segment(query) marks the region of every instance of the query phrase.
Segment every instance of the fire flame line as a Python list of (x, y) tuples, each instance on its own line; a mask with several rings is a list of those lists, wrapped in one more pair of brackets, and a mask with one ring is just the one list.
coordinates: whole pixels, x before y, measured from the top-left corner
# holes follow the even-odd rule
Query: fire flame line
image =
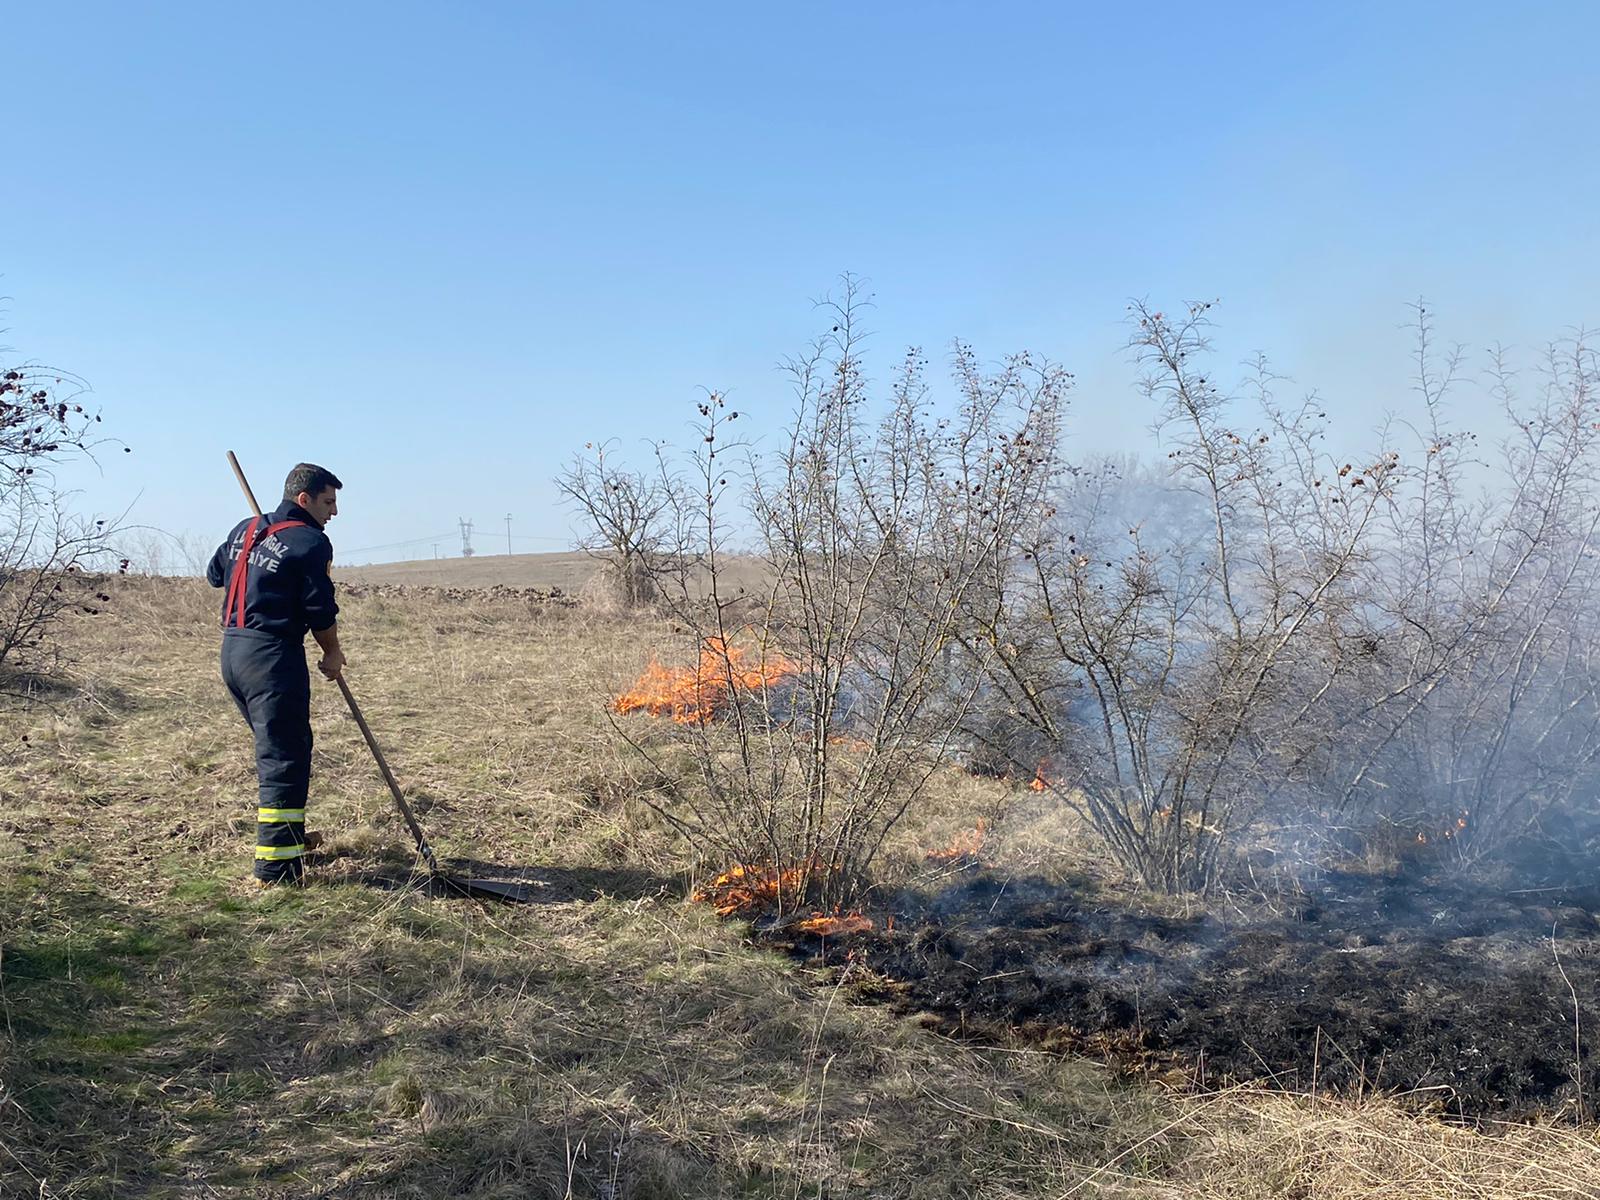
[[(695, 901), (711, 904), (720, 917), (756, 916), (779, 904), (784, 897), (796, 898), (802, 894), (810, 871), (797, 867), (777, 870), (772, 867), (739, 864), (718, 875), (711, 883), (691, 894)], [(794, 922), (794, 928), (803, 933), (821, 936), (839, 936), (873, 930), (876, 926), (874, 920), (858, 910), (845, 911), (837, 907), (831, 914), (814, 911), (807, 917)]]
[(641, 710), (652, 716), (668, 716), (678, 724), (705, 724), (724, 711), (736, 691), (754, 692), (775, 685), (798, 671), (796, 665), (781, 655), (761, 653), (753, 667), (744, 666), (747, 651), (718, 637), (705, 638), (696, 667), (670, 670), (654, 659), (634, 686), (612, 700), (612, 711), (623, 715)]
[(927, 851), (924, 856), (926, 863), (947, 864), (966, 861), (976, 862), (983, 850), (987, 839), (986, 819), (980, 818), (972, 830), (960, 833), (945, 847)]

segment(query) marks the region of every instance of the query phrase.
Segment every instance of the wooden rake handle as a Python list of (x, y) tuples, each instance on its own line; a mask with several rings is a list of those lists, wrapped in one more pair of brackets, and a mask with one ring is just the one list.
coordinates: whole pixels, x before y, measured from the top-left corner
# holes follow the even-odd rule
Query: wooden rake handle
[(438, 864), (422, 830), (400, 788), (373, 733), (367, 723), (342, 673), (334, 678), (369, 748), (399, 810), (415, 841), (418, 852), (424, 859), (430, 873), (438, 874)]
[[(432, 874), (438, 874), (437, 862), (421, 828), (403, 794), (375, 737), (365, 719), (355, 698), (341, 672), (335, 679), (352, 716), (356, 722), (391, 794), (415, 841), (417, 849)], [(255, 516), (261, 518), (263, 514), (250, 486), (234, 453), (229, 449), (227, 457), (236, 478), (248, 501)]]
[(259, 518), (263, 516), (261, 509), (233, 451), (229, 450), (226, 455), (235, 476), (249, 503), (254, 515)]

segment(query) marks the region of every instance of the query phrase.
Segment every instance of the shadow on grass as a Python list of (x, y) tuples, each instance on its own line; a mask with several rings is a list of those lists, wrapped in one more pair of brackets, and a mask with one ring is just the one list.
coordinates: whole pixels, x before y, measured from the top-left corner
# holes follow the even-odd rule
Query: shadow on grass
[(820, 1194), (815, 1182), (778, 1168), (734, 1168), (646, 1126), (613, 1113), (579, 1109), (567, 1114), (559, 1124), (522, 1119), (483, 1120), (428, 1132), (400, 1149), (399, 1154), (349, 1196), (379, 1194), (422, 1200), (443, 1196), (480, 1197), (603, 1197), (609, 1200), (673, 1200), (710, 1194), (776, 1198)]
[(605, 899), (636, 900), (648, 897), (683, 898), (688, 892), (683, 879), (632, 868), (540, 867), (519, 867), (468, 858), (454, 858), (445, 865), (450, 872), (478, 877), (524, 882), (558, 900), (571, 901)]
[(37, 708), (54, 713), (60, 713), (75, 705), (87, 702), (86, 712), (104, 719), (120, 718), (138, 707), (140, 700), (125, 687), (98, 679), (90, 689), (63, 671), (50, 672), (0, 667), (0, 703), (24, 709)]
[(451, 882), (491, 883), (518, 891), (521, 903), (558, 904), (605, 899), (630, 901), (646, 898), (681, 899), (687, 895), (687, 886), (682, 878), (625, 868), (525, 867), (468, 858), (453, 858), (441, 864), (442, 878), (432, 878), (399, 865), (387, 864), (365, 867), (343, 874), (328, 874), (326, 881), (333, 884), (355, 883), (385, 892), (412, 892), (441, 899), (471, 899)]
[[(170, 1034), (143, 984), (157, 963), (179, 947), (175, 934), (131, 907), (86, 890), (59, 891), (54, 898), (71, 917), (34, 920), (22, 909), (23, 891), (45, 882), (24, 871), (0, 891), (0, 1005), (5, 1021), (0, 1033), (0, 1100), (0, 1194), (10, 1195), (8, 1181), (35, 1181), (29, 1194), (40, 1193), (41, 1181), (90, 1180), (105, 1166), (106, 1117), (115, 1111), (123, 1131), (143, 1125), (137, 1114), (148, 1080), (142, 1066)], [(116, 1137), (115, 1171), (139, 1175), (156, 1168), (156, 1140), (141, 1136)]]
[[(512, 867), (475, 860), (451, 861), (450, 869), (512, 879), (569, 903), (565, 914), (438, 903), (353, 876), (300, 889), (252, 892), (223, 867), (201, 875), (174, 859), (165, 887), (126, 904), (58, 873), (0, 879), (0, 989), (13, 1023), (0, 1033), (0, 1076), (17, 1103), (0, 1105), (0, 1196), (40, 1194), (39, 1180), (74, 1200), (212, 1195), (422, 1198), (793, 1196), (817, 1191), (831, 1168), (889, 1180), (897, 1163), (924, 1150), (903, 1106), (899, 1120), (876, 1115), (906, 1104), (896, 1062), (936, 1088), (914, 1031), (873, 1025), (889, 1041), (868, 1046), (845, 1005), (818, 1004), (772, 955), (700, 943), (629, 900), (675, 894), (673, 882), (642, 871)], [(1106, 1101), (1053, 1074), (1046, 1089), (1001, 1082), (1059, 1127), (1088, 1130), (1079, 1158), (1103, 1157), (1095, 1131), (1114, 1127)], [(975, 1119), (937, 1164), (967, 1181), (983, 1164), (1016, 1159), (1017, 1127)], [(927, 1188), (881, 1194), (950, 1195), (931, 1166)], [(991, 1101), (957, 1088), (966, 1112)]]

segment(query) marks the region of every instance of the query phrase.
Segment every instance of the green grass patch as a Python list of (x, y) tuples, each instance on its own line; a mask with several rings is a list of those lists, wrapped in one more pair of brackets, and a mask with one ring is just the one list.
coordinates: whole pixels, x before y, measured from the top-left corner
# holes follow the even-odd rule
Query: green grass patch
[(72, 1044), (86, 1053), (108, 1057), (134, 1054), (155, 1043), (160, 1038), (156, 1031), (141, 1029), (124, 1029), (104, 1032), (82, 1032), (68, 1035)]
[(228, 904), (232, 911), (238, 911), (240, 906), (228, 897), (229, 879), (221, 876), (195, 876), (191, 874), (179, 877), (168, 892), (174, 901), (195, 905)]

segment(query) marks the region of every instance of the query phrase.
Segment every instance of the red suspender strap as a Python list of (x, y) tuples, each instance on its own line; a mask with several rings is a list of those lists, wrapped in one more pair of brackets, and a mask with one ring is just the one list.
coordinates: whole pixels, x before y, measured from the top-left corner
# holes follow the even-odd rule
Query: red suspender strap
[[(224, 627), (231, 625), (241, 629), (245, 627), (245, 606), (247, 586), (248, 561), (256, 542), (259, 529), (258, 521), (252, 521), (245, 534), (239, 555), (235, 562), (229, 585), (224, 618)], [(270, 525), (259, 535), (264, 538), (290, 527), (304, 527), (304, 522), (289, 520)]]
[(253, 547), (259, 525), (259, 518), (251, 522), (245, 533), (239, 554), (236, 558), (230, 580), (224, 612), (223, 624), (225, 628), (234, 623), (236, 605), (240, 610), (238, 614), (238, 625), (243, 628), (243, 595), (247, 561)]

